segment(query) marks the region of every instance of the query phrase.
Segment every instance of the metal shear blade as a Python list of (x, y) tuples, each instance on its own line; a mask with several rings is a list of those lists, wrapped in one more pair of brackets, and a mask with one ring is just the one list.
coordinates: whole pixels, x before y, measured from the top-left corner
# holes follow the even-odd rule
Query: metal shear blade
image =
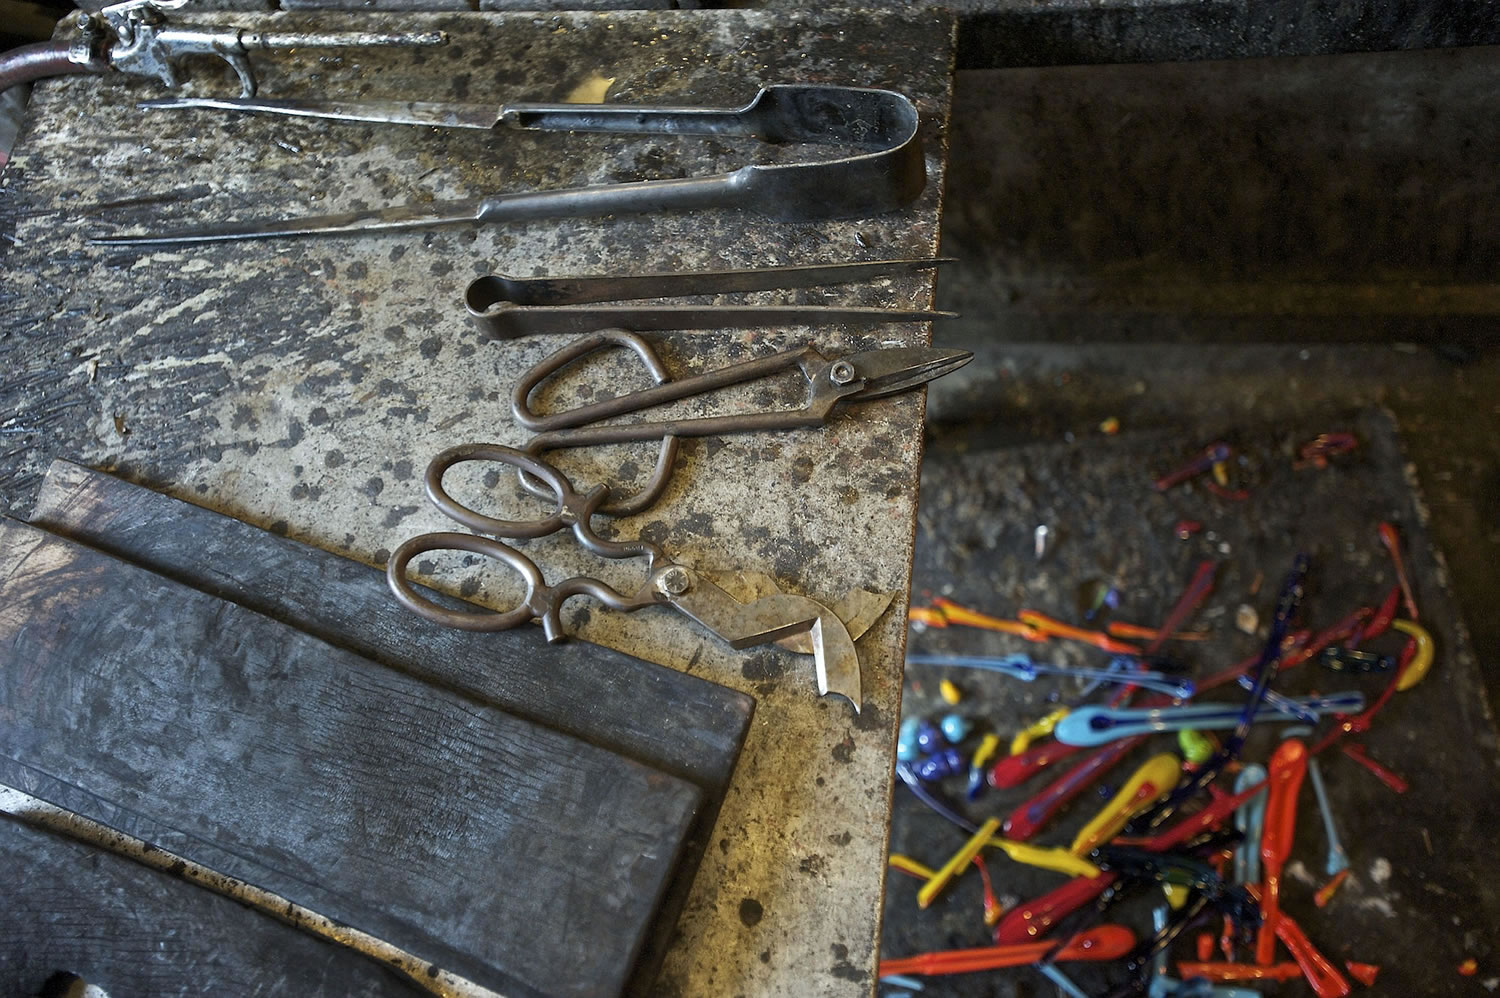
[[(914, 387), (965, 365), (972, 357), (971, 352), (936, 348), (896, 348), (862, 352), (842, 358), (828, 358), (810, 346), (795, 348), (673, 381), (646, 340), (625, 330), (604, 329), (572, 342), (536, 365), (518, 380), (512, 394), (512, 415), (518, 424), (539, 433), (526, 446), (527, 453), (538, 455), (550, 450), (655, 440), (662, 441), (656, 468), (647, 484), (633, 496), (611, 497), (599, 510), (607, 515), (632, 515), (650, 507), (664, 490), (680, 438), (822, 426), (840, 404), (878, 398)], [(629, 347), (641, 360), (656, 386), (569, 410), (542, 415), (532, 410), (531, 397), (541, 385), (575, 360), (610, 347)], [(798, 371), (807, 382), (808, 396), (803, 407), (697, 418), (594, 425), (603, 420), (791, 371)], [(552, 490), (523, 476), (522, 485), (533, 495), (546, 498)]]
[(762, 597), (747, 604), (739, 602), (716, 585), (694, 577), (688, 588), (679, 593), (668, 593), (668, 602), (722, 638), (734, 648), (741, 649), (780, 641), (799, 635), (806, 635), (812, 645), (819, 695), (834, 693), (848, 698), (857, 714), (861, 704), (861, 680), (860, 667), (853, 639), (837, 614), (827, 607), (807, 597), (789, 594), (778, 594)]
[(843, 360), (850, 364), (864, 385), (859, 390), (845, 397), (843, 401), (850, 403), (872, 400), (907, 391), (953, 372), (967, 364), (974, 356), (970, 352), (939, 348), (916, 347), (880, 349), (851, 354)]

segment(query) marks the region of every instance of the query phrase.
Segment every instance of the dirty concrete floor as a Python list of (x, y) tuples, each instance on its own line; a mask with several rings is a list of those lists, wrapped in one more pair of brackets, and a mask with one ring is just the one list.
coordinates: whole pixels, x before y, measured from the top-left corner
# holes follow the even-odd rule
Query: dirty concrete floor
[[(975, 350), (974, 363), (930, 387), (928, 454), (981, 451), (1100, 438), (1100, 421), (1116, 416), (1124, 432), (1166, 430), (1200, 444), (1242, 427), (1342, 425), (1352, 410), (1379, 405), (1392, 413), (1431, 519), (1427, 530), (1448, 566), (1452, 594), (1470, 632), (1493, 712), (1500, 707), (1500, 617), (1490, 609), (1500, 594), (1500, 377), (1500, 334), (1499, 228), (1484, 221), (1500, 213), (1500, 180), (1479, 162), (1500, 136), (1479, 95), (1493, 92), (1500, 66), (1494, 49), (1150, 66), (1111, 66), (968, 72), (958, 76), (942, 251), (960, 260), (940, 274), (938, 304), (964, 315), (938, 327), (933, 342)], [(892, 835), (919, 856), (947, 855), (951, 841), (919, 842), (918, 823), (897, 807)], [(887, 952), (909, 952), (899, 919), (934, 917), (900, 905), (887, 907)], [(928, 462), (923, 497), (943, 491), (935, 476), (955, 461)], [(932, 979), (925, 994), (968, 993)], [(964, 935), (943, 945), (979, 945), (983, 937)]]
[[(1227, 429), (1384, 405), (1395, 415), (1432, 518), (1431, 531), (1451, 570), (1452, 585), (1482, 665), (1500, 659), (1500, 617), (1490, 611), (1500, 589), (1500, 352), (1483, 344), (1500, 341), (1494, 267), (1500, 252), (1500, 228), (1481, 221), (1500, 214), (1500, 177), (1478, 165), (1500, 134), (1481, 97), (1500, 82), (1500, 49), (1470, 49), (1212, 63), (1007, 70), (958, 73), (942, 251), (961, 260), (941, 273), (938, 304), (964, 316), (938, 327), (934, 341), (975, 350), (975, 362), (929, 389), (930, 447), (978, 449), (1096, 434), (1101, 419), (1118, 416), (1126, 430), (1177, 426), (1203, 440)], [(1491, 702), (1500, 706), (1500, 669), (1489, 673)]]

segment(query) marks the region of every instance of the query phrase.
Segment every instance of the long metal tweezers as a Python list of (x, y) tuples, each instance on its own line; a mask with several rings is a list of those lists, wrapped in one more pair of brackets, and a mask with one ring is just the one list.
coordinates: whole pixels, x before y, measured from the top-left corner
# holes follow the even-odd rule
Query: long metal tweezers
[(732, 172), (700, 177), (612, 184), (558, 190), (510, 193), (464, 200), (292, 219), (223, 223), (165, 232), (91, 237), (90, 242), (103, 245), (161, 245), (308, 235), (389, 231), (468, 222), (508, 222), (713, 208), (737, 208), (788, 221), (867, 217), (899, 208), (917, 199), (925, 185), (925, 164), (919, 136), (919, 113), (909, 98), (895, 91), (838, 86), (780, 85), (764, 87), (748, 104), (734, 109), (663, 106), (510, 104), (500, 108), (443, 104), (179, 99), (147, 105), (154, 107), (208, 106), (324, 118), (487, 129), (498, 124), (528, 130), (745, 136), (773, 143), (828, 144), (864, 150), (823, 161), (744, 166)]
[(648, 305), (602, 305), (594, 303), (652, 298), (811, 287), (933, 268), (951, 260), (936, 258), (784, 266), (699, 272), (678, 272), (615, 276), (571, 276), (551, 278), (519, 278), (497, 273), (472, 280), (464, 296), (468, 313), (480, 331), (491, 338), (508, 339), (531, 334), (583, 334), (602, 328), (622, 328), (638, 331), (733, 328), (766, 325), (806, 325), (833, 322), (919, 322), (955, 316), (956, 312), (833, 305), (652, 304)]

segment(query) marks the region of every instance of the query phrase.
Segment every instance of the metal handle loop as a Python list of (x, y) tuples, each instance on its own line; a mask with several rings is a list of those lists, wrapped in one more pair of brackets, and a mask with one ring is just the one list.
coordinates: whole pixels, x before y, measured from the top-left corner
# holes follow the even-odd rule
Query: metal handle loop
[(595, 407), (583, 407), (543, 416), (537, 415), (530, 407), (530, 395), (544, 382), (572, 362), (590, 353), (610, 347), (628, 347), (639, 357), (655, 384), (661, 385), (672, 379), (650, 345), (639, 336), (625, 329), (605, 328), (581, 337), (545, 358), (522, 376), (516, 383), (512, 396), (512, 415), (519, 424), (534, 432), (550, 431), (592, 422), (599, 418)]
[[(543, 416), (531, 409), (531, 395), (547, 380), (571, 363), (591, 353), (612, 347), (627, 347), (636, 353), (656, 385), (667, 384), (672, 379), (648, 342), (628, 330), (610, 328), (600, 330), (578, 339), (549, 355), (519, 379), (512, 394), (512, 414), (516, 422), (540, 435), (527, 444), (526, 453), (536, 458), (552, 447), (588, 445), (588, 438), (554, 433), (634, 409), (624, 401), (613, 412), (605, 410), (610, 401)], [(598, 507), (597, 512), (614, 517), (635, 515), (654, 505), (664, 489), (676, 460), (680, 444), (676, 437), (663, 434), (655, 468), (648, 482), (633, 495), (607, 501)], [(545, 483), (523, 469), (517, 472), (521, 486), (527, 493), (540, 498), (548, 498), (554, 491)]]
[[(659, 546), (645, 540), (613, 541), (601, 537), (592, 529), (591, 517), (599, 512), (610, 491), (599, 485), (580, 496), (565, 475), (547, 462), (520, 450), (499, 444), (470, 443), (449, 448), (436, 456), (428, 466), (425, 477), (426, 492), (435, 506), (451, 519), (478, 532), (511, 539), (543, 537), (569, 527), (580, 544), (592, 554), (612, 559), (647, 558), (647, 583), (634, 595), (624, 595), (598, 580), (587, 577), (573, 577), (549, 588), (530, 560), (506, 545), (471, 539), (481, 546), (440, 545), (495, 557), (516, 568), (528, 581), (527, 605), (542, 619), (550, 639), (556, 640), (562, 630), (556, 614), (562, 603), (572, 595), (590, 595), (614, 609), (631, 610), (653, 602), (649, 580), (666, 559)], [(463, 505), (447, 493), (442, 484), (443, 475), (454, 465), (468, 461), (494, 461), (529, 474), (546, 490), (541, 494), (557, 503), (553, 512), (544, 518), (530, 521), (513, 521), (487, 516)], [(421, 614), (418, 605), (403, 599), (404, 603)], [(429, 536), (466, 537), (446, 534)]]
[[(642, 512), (655, 504), (665, 489), (678, 455), (681, 439), (675, 436), (666, 435), (662, 437), (656, 463), (650, 477), (640, 490), (627, 497), (605, 501), (594, 512), (611, 517), (631, 516)], [(538, 459), (549, 450), (559, 446), (578, 446), (574, 439), (567, 438), (570, 431), (560, 431), (556, 434), (548, 433), (539, 434), (527, 443), (525, 453)], [(552, 494), (545, 483), (518, 469), (518, 483), (527, 493), (540, 498), (547, 498)]]
[[(387, 581), (397, 600), (408, 609), (422, 617), (439, 624), (464, 630), (490, 632), (508, 630), (539, 616), (546, 622), (549, 614), (556, 616), (551, 595), (536, 565), (523, 554), (498, 541), (469, 534), (444, 532), (421, 535), (405, 542), (392, 554), (387, 566)], [(520, 574), (526, 586), (525, 597), (515, 608), (504, 612), (485, 611), (469, 612), (442, 607), (418, 593), (406, 575), (408, 564), (415, 556), (437, 550), (457, 550), (489, 557), (504, 562)], [(547, 635), (552, 638), (552, 630), (549, 626)]]
[[(425, 472), (425, 488), (429, 500), (449, 518), (477, 532), (515, 539), (542, 537), (579, 523), (587, 526), (589, 518), (608, 496), (608, 489), (599, 485), (581, 497), (561, 472), (546, 462), (518, 449), (496, 444), (468, 443), (446, 449), (432, 459)], [(513, 467), (524, 474), (529, 474), (539, 488), (533, 494), (556, 501), (556, 509), (545, 518), (527, 521), (513, 521), (487, 516), (465, 506), (447, 493), (442, 484), (443, 475), (455, 465), (470, 461), (492, 461)]]

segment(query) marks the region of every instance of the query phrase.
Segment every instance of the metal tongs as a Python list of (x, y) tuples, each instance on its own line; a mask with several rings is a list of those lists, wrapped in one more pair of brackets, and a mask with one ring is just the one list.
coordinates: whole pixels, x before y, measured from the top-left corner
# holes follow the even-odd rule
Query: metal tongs
[(91, 243), (110, 245), (159, 245), (308, 235), (389, 231), (468, 222), (507, 222), (713, 208), (740, 208), (785, 221), (866, 217), (902, 207), (916, 199), (925, 186), (925, 163), (918, 135), (919, 113), (909, 98), (895, 91), (838, 86), (779, 85), (763, 87), (745, 106), (732, 109), (672, 106), (510, 104), (502, 106), (412, 102), (277, 101), (253, 99), (182, 98), (143, 103), (148, 108), (212, 107), (321, 118), (490, 130), (500, 125), (525, 130), (753, 137), (769, 143), (802, 143), (860, 147), (863, 151), (822, 161), (745, 166), (729, 173), (689, 178), (610, 184), (558, 190), (510, 193), (462, 200), (292, 219), (223, 223), (165, 232), (91, 237)]
[(471, 281), (464, 296), (468, 314), (482, 333), (491, 338), (510, 339), (531, 334), (581, 334), (602, 328), (625, 328), (633, 331), (734, 328), (838, 322), (922, 322), (955, 316), (955, 312), (838, 305), (650, 304), (615, 305), (598, 303), (665, 297), (812, 287), (934, 268), (951, 260), (931, 258), (779, 266), (715, 271), (658, 273), (633, 275), (523, 278), (494, 273)]

